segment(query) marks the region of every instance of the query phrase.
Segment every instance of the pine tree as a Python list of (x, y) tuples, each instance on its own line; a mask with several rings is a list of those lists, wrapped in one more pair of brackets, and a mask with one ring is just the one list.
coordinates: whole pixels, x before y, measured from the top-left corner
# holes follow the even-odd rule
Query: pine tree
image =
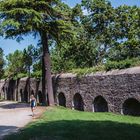
[(42, 62), (43, 66), (42, 71), (43, 75), (42, 76), (42, 82), (43, 88), (42, 88), (44, 96), (44, 101), (42, 102), (46, 103), (46, 99), (47, 93), (48, 92), (49, 101), (49, 105), (54, 105), (54, 101), (52, 84), (51, 71), (51, 63), (49, 51), (48, 41), (50, 37), (53, 38), (58, 41), (59, 39), (59, 34), (62, 33), (66, 33), (70, 32), (69, 28), (69, 24), (68, 20), (67, 15), (62, 13), (63, 12), (58, 9), (61, 9), (56, 7), (60, 6), (64, 6), (63, 5), (59, 0), (10, 0), (1, 0), (0, 3), (0, 7), (1, 29), (0, 29), (2, 34), (3, 32), (6, 38), (14, 38), (18, 40), (16, 41), (20, 41), (22, 39), (23, 35), (27, 35), (31, 33), (35, 35), (38, 33), (41, 39), (41, 43), (43, 48)]

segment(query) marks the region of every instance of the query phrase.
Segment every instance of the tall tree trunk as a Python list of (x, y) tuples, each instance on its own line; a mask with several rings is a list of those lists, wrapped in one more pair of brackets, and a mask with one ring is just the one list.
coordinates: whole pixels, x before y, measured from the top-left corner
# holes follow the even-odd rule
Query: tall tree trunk
[(43, 48), (43, 53), (42, 60), (43, 58), (42, 67), (42, 77), (43, 75), (42, 80), (42, 92), (44, 96), (44, 103), (47, 104), (46, 100), (47, 96), (47, 91), (48, 93), (48, 101), (50, 106), (53, 105), (54, 105), (54, 101), (53, 88), (52, 84), (51, 69), (51, 61), (49, 52), (48, 41), (48, 37), (47, 33), (42, 33), (41, 36)]
[(30, 76), (31, 78), (30, 71), (30, 66), (28, 66), (28, 93), (29, 91), (28, 98), (28, 103), (30, 100), (31, 93), (30, 90), (31, 90), (30, 87)]
[(48, 105), (47, 102), (48, 99), (46, 98), (47, 94), (46, 96), (47, 93), (45, 89), (46, 82), (45, 79), (45, 69), (44, 60), (44, 56), (42, 54), (42, 101), (43, 105)]

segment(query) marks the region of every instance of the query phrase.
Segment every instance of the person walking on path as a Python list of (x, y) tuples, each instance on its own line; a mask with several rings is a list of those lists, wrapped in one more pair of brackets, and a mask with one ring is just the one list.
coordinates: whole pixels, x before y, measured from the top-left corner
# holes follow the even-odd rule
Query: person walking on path
[(33, 117), (34, 115), (34, 110), (36, 106), (36, 99), (33, 94), (32, 96), (31, 94), (30, 99), (30, 103), (32, 114)]

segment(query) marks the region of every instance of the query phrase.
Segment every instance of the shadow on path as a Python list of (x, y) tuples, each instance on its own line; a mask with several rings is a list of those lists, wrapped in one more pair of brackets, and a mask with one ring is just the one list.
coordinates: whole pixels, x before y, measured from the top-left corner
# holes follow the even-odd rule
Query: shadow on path
[(0, 140), (3, 140), (3, 136), (8, 135), (10, 133), (17, 132), (18, 128), (19, 127), (13, 126), (0, 126)]
[(12, 103), (6, 104), (2, 103), (4, 104), (0, 104), (0, 108), (4, 109), (8, 109), (21, 108), (30, 107), (30, 105), (26, 103)]

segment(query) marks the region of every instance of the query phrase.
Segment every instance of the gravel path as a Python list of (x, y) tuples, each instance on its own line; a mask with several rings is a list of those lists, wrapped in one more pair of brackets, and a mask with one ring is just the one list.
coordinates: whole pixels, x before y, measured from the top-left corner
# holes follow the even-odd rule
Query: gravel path
[(35, 111), (35, 115), (33, 118), (32, 115), (31, 110), (29, 104), (22, 103), (18, 103), (9, 101), (2, 101), (4, 102), (0, 102), (0, 140), (2, 140), (3, 136), (7, 135), (11, 133), (16, 132), (21, 128), (25, 126), (27, 124), (33, 120), (37, 118), (44, 112), (46, 108), (44, 107), (37, 107)]

